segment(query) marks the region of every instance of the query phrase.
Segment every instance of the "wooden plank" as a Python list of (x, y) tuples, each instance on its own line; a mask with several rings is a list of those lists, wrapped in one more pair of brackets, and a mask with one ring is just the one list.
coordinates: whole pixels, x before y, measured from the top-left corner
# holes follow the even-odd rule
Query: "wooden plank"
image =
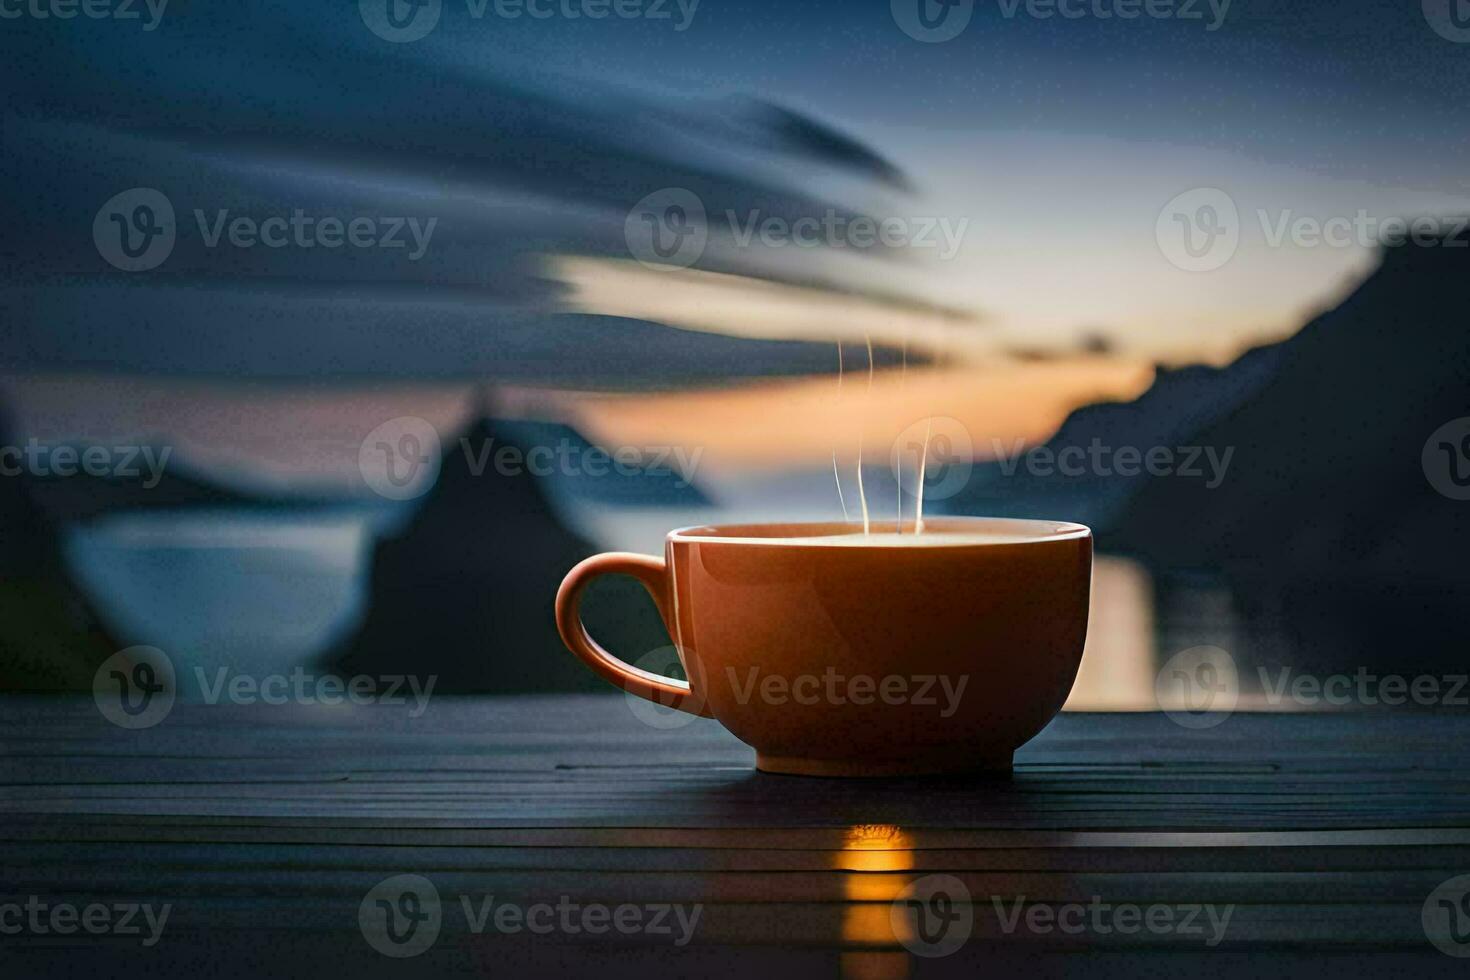
[[(1129, 948), (1190, 972), (1226, 962), (1259, 973), (1258, 954), (1320, 947), (1355, 950), (1342, 972), (1388, 962), (1434, 976), (1450, 960), (1428, 947), (1419, 918), (1424, 899), (1443, 880), (1470, 868), (1470, 777), (1444, 749), (1470, 737), (1470, 719), (1447, 715), (1235, 716), (1214, 730), (1184, 730), (1158, 715), (1064, 716), (1021, 752), (1012, 779), (828, 781), (755, 774), (749, 749), (703, 720), (670, 733), (642, 726), (617, 696), (436, 700), (424, 715), (360, 708), (179, 705), (160, 727), (134, 732), (108, 726), (87, 702), (0, 698), (0, 878), (9, 890), (87, 901), (112, 896), (177, 905), (161, 971), (235, 972), (244, 963), (279, 963), (258, 953), (263, 943), (305, 965), (366, 976), (515, 970), (517, 976), (577, 974), (594, 965), (602, 976), (759, 971), (806, 961), (813, 971), (887, 977), (920, 975), (889, 925), (890, 900), (917, 876), (942, 872), (959, 878), (974, 899), (975, 933), (959, 955), (921, 968), (939, 975), (993, 972), (1014, 948), (1055, 954), (1054, 972), (1066, 974), (1078, 949), (1118, 958), (1086, 961), (1090, 977), (1140, 967)], [(698, 936), (679, 953), (645, 942), (475, 934), (460, 916), (426, 958), (406, 964), (364, 953), (355, 918), (364, 894), (387, 874), (427, 874), (450, 902), (495, 894), (501, 900), (699, 904), (704, 911)], [(1218, 948), (1202, 949), (1197, 936), (1008, 932), (994, 902), (1009, 906), (1025, 903), (1230, 904), (1231, 926)], [(32, 939), (19, 953), (31, 967), (56, 954)]]
[(329, 848), (306, 843), (253, 844), (212, 841), (206, 843), (124, 840), (109, 842), (67, 840), (0, 843), (0, 867), (23, 868), (34, 865), (78, 875), (98, 866), (159, 873), (244, 869), (289, 870), (393, 869), (408, 861), (420, 869), (556, 871), (725, 872), (870, 872), (885, 865), (913, 871), (1072, 872), (1254, 872), (1267, 867), (1274, 873), (1456, 869), (1470, 866), (1470, 844), (1458, 846), (1420, 844), (1309, 846), (1209, 846), (918, 848), (892, 851), (694, 846), (630, 846), (497, 844), (464, 846), (402, 842), (367, 845), (334, 841)]

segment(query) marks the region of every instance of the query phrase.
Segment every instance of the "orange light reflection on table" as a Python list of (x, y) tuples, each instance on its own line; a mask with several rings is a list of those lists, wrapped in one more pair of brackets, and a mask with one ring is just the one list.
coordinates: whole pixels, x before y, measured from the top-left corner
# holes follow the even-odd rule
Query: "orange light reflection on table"
[[(902, 938), (895, 935), (891, 914), (891, 903), (909, 884), (914, 863), (912, 838), (895, 825), (869, 824), (850, 827), (841, 849), (833, 854), (834, 869), (850, 872), (844, 876), (844, 894), (849, 904), (845, 907), (842, 924), (842, 939), (848, 945), (893, 946)], [(846, 952), (841, 957), (842, 976), (864, 980), (901, 980), (909, 975), (908, 954), (901, 952)]]

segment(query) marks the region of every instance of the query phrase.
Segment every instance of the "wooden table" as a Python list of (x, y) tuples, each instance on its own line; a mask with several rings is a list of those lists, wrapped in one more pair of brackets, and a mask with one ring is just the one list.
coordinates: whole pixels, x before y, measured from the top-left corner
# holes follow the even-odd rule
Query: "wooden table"
[[(407, 706), (177, 706), (157, 727), (126, 731), (105, 721), (90, 701), (0, 698), (0, 902), (172, 906), (155, 945), (131, 935), (0, 934), (2, 975), (327, 976), (1006, 976), (1014, 972), (1106, 975), (1251, 974), (1319, 966), (1339, 976), (1463, 976), (1470, 962), (1444, 954), (1427, 940), (1420, 912), (1437, 885), (1470, 870), (1470, 784), (1463, 763), (1470, 718), (1444, 714), (1235, 715), (1213, 729), (1187, 730), (1161, 715), (1064, 715), (1019, 753), (1011, 780), (826, 781), (755, 773), (752, 752), (708, 720), (662, 731), (639, 720), (619, 695), (436, 699), (415, 719)], [(358, 918), (378, 883), (401, 873), (425, 877), (439, 897), (438, 936), (418, 956), (391, 958), (371, 946)], [(911, 883), (939, 873), (957, 878), (969, 896), (969, 938), (945, 956), (892, 907)], [(473, 931), (475, 911), (562, 903), (576, 931)], [(687, 945), (653, 929), (654, 904), (700, 914)], [(1220, 939), (1180, 928), (1190, 906), (1233, 909)], [(593, 905), (610, 918), (621, 904), (638, 907), (621, 921), (627, 934), (589, 934)]]

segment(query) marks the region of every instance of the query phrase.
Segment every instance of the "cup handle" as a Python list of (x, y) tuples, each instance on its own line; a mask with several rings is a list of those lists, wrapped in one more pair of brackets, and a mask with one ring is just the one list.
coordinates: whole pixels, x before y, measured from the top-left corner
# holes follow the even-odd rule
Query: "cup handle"
[(556, 601), (557, 627), (564, 644), (597, 674), (627, 692), (661, 705), (704, 717), (713, 717), (703, 699), (691, 691), (689, 683), (649, 672), (624, 662), (599, 645), (588, 633), (580, 617), (580, 600), (591, 581), (600, 574), (625, 574), (637, 579), (652, 597), (663, 621), (672, 634), (667, 597), (670, 584), (664, 559), (634, 553), (610, 552), (586, 558), (568, 572), (559, 589)]

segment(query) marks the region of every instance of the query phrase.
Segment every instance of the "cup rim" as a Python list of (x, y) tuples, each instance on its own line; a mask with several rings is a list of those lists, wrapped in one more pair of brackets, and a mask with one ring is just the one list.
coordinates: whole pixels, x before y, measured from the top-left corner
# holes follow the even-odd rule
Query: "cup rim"
[[(959, 516), (938, 516), (924, 521), (928, 539), (921, 544), (886, 542), (876, 543), (871, 547), (906, 548), (989, 548), (1009, 546), (1030, 546), (1092, 537), (1088, 526), (1075, 522), (1039, 519)], [(729, 544), (824, 548), (854, 546), (834, 539), (863, 534), (862, 521), (830, 521), (826, 522), (778, 522), (693, 525), (670, 530), (666, 540), (707, 544)], [(893, 520), (869, 522), (874, 533), (890, 534), (897, 530), (906, 537), (913, 534), (913, 522), (904, 522), (901, 527)], [(1015, 534), (1015, 538), (987, 541), (967, 539), (966, 534), (989, 532), (1004, 535), (1008, 530)], [(779, 529), (781, 533), (751, 533)]]

